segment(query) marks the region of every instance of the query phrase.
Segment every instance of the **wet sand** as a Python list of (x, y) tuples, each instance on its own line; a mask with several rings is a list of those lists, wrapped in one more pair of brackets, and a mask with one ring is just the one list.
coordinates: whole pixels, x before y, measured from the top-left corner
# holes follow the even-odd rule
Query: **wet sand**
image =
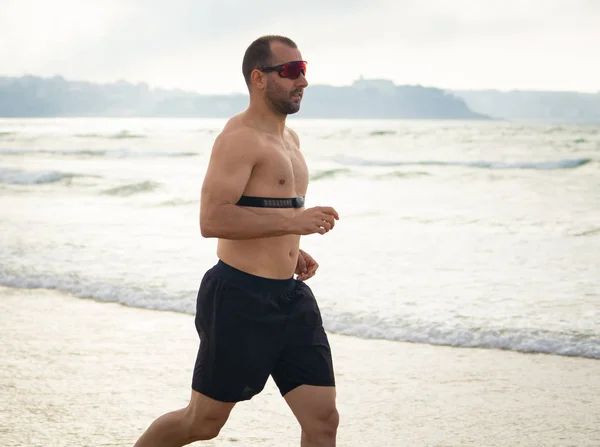
[[(185, 406), (190, 395), (190, 380), (198, 344), (191, 315), (146, 310), (80, 299), (53, 291), (0, 288), (0, 446), (38, 447), (131, 446), (153, 419), (166, 412)], [(336, 371), (340, 416), (338, 446), (396, 447), (405, 446), (600, 446), (600, 360), (490, 350), (455, 348), (355, 338), (330, 334)], [(193, 445), (220, 446), (299, 446), (299, 427), (271, 379), (262, 393), (251, 400), (237, 405), (218, 439)]]

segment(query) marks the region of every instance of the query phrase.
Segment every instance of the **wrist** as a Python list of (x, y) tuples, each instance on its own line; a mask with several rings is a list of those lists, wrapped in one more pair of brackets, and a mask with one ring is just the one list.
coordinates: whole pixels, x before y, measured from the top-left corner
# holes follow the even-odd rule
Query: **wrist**
[(293, 217), (285, 217), (283, 218), (282, 227), (285, 234), (298, 234), (298, 230), (296, 229), (295, 222), (295, 218)]

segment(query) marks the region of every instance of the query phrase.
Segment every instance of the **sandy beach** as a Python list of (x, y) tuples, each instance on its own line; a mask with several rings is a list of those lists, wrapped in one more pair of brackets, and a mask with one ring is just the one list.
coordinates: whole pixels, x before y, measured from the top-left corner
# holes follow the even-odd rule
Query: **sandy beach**
[[(191, 374), (198, 344), (191, 315), (146, 310), (80, 299), (53, 291), (0, 288), (0, 444), (4, 447), (131, 446), (153, 419), (165, 412), (187, 405)], [(338, 403), (341, 416), (338, 446), (600, 446), (600, 363), (596, 360), (479, 349), (464, 349), (354, 338), (330, 334), (338, 382)], [(271, 380), (261, 395), (236, 407), (218, 439), (196, 445), (217, 446), (299, 446), (299, 427)]]

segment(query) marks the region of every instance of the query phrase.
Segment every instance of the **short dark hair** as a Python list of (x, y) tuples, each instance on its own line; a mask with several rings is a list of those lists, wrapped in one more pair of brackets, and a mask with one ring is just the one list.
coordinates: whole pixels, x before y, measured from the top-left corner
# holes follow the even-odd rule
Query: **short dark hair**
[(273, 62), (272, 61), (271, 42), (278, 42), (293, 48), (297, 48), (296, 43), (290, 39), (286, 37), (278, 35), (267, 35), (259, 38), (252, 42), (245, 52), (242, 65), (242, 70), (248, 89), (251, 85), (251, 74), (254, 69), (271, 66)]

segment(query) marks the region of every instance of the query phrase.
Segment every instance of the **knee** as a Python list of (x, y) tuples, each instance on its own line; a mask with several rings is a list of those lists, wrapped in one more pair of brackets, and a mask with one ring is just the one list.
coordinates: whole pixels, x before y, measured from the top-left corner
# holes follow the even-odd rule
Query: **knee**
[(339, 424), (340, 417), (338, 411), (334, 408), (330, 413), (327, 418), (323, 420), (323, 423), (325, 428), (325, 432), (333, 437), (336, 435)]
[(190, 434), (189, 439), (190, 442), (203, 441), (214, 439), (218, 436), (227, 419), (215, 416), (205, 415), (204, 416), (195, 418), (189, 422), (188, 433)]
[(336, 407), (320, 412), (314, 415), (310, 420), (305, 422), (302, 427), (304, 434), (309, 440), (314, 439), (316, 440), (321, 439), (334, 439), (336, 436), (340, 418)]

